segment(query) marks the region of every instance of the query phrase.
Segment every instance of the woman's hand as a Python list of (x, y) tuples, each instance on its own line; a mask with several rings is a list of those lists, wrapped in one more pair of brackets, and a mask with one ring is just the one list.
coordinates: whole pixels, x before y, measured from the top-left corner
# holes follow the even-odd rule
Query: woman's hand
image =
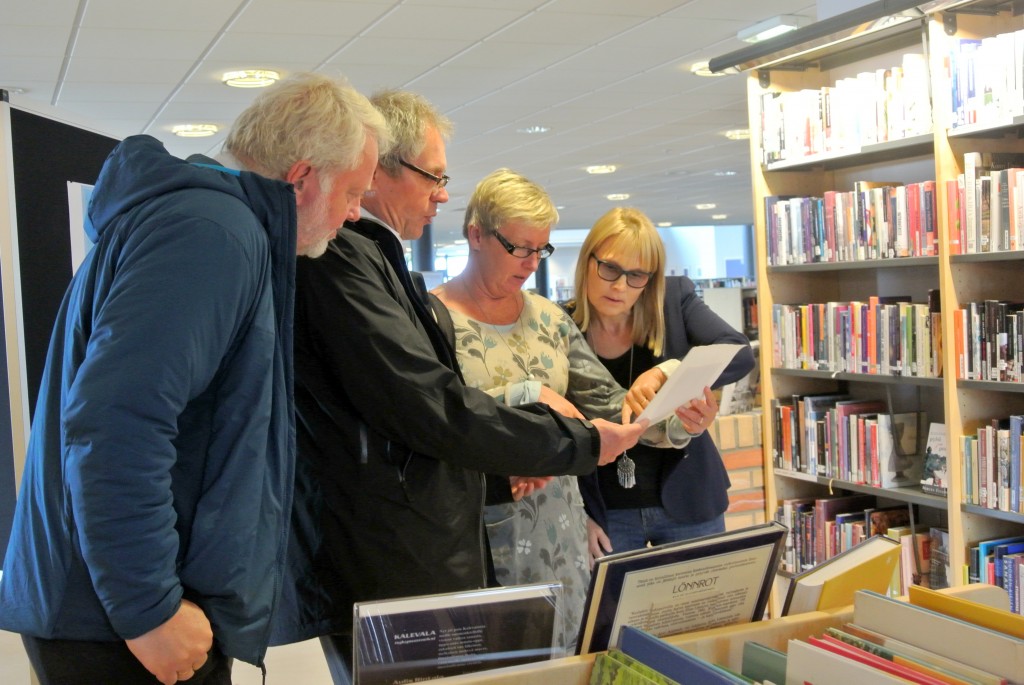
[(545, 404), (555, 411), (567, 417), (581, 419), (585, 418), (574, 405), (553, 390), (546, 386), (542, 385), (538, 401)]
[(523, 477), (511, 476), (510, 481), (513, 501), (517, 501), (529, 495), (531, 495), (536, 491), (544, 488), (553, 478), (553, 476), (537, 477)]
[(604, 531), (598, 524), (588, 517), (587, 520), (587, 527), (590, 567), (592, 570), (596, 559), (613, 552), (610, 540)]
[(687, 404), (676, 409), (675, 414), (681, 421), (685, 430), (692, 435), (699, 435), (708, 427), (717, 415), (719, 407), (714, 395), (709, 387), (704, 387), (704, 399), (695, 399)]
[(629, 423), (633, 416), (638, 415), (650, 402), (667, 379), (664, 373), (658, 367), (653, 367), (637, 377), (624, 398), (622, 412), (622, 423)]

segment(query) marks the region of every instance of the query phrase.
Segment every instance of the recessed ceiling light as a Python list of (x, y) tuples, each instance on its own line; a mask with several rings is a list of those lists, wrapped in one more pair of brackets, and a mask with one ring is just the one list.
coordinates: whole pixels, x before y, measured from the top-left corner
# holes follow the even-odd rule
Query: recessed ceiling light
[(609, 194), (605, 197), (611, 201), (621, 201), (629, 199), (630, 195), (627, 193), (612, 193), (614, 194)]
[(565, 207), (564, 205), (556, 205), (556, 209), (558, 210), (562, 210), (566, 208)]
[(464, 239), (455, 239), (453, 244), (457, 245), (466, 244), (468, 240)]
[(176, 125), (172, 127), (172, 133), (181, 137), (206, 137), (211, 136), (218, 132), (219, 128), (217, 125), (209, 124), (184, 124), (182, 125)]
[(707, 60), (693, 63), (690, 68), (692, 74), (703, 77), (716, 77), (725, 76), (726, 72), (711, 72), (709, 69)]
[(662, 222), (658, 222), (657, 226), (660, 227), (669, 227), (673, 225), (672, 222), (664, 221)]
[(614, 173), (617, 169), (616, 165), (608, 164), (603, 165), (594, 165), (586, 167), (586, 172), (590, 174), (607, 174)]
[(517, 129), (517, 132), (529, 134), (540, 134), (548, 132), (550, 129), (549, 127), (541, 125), (533, 125)]
[(728, 215), (726, 214), (714, 214), (710, 217), (714, 220), (722, 220), (726, 219)]
[(229, 86), (243, 88), (260, 88), (269, 86), (281, 78), (279, 72), (271, 70), (254, 69), (225, 72), (222, 77), (222, 81)]
[(730, 140), (736, 141), (749, 139), (750, 135), (749, 129), (732, 129), (724, 132), (723, 135)]
[(738, 173), (736, 171), (726, 170), (719, 171), (715, 171), (714, 174), (715, 176), (724, 177), (729, 177), (734, 176)]
[(707, 210), (716, 208), (717, 205), (714, 203), (699, 203), (695, 205), (695, 209), (702, 210)]

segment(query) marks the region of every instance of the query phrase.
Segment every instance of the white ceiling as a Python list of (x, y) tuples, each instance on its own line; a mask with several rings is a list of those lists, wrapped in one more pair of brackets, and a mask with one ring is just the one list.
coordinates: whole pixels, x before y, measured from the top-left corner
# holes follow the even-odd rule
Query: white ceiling
[[(747, 127), (745, 75), (703, 78), (690, 74), (690, 65), (744, 46), (735, 37), (738, 30), (778, 14), (816, 15), (814, 0), (78, 0), (0, 0), (0, 88), (25, 90), (11, 95), (11, 103), (29, 108), (55, 107), (64, 115), (118, 137), (151, 133), (177, 155), (216, 152), (224, 137), (184, 140), (169, 133), (173, 124), (214, 123), (226, 129), (257, 92), (222, 86), (220, 73), (239, 68), (272, 68), (282, 72), (315, 71), (344, 76), (367, 95), (384, 86), (422, 92), (455, 122), (455, 134), (448, 147), (449, 203), (442, 207), (434, 226), (435, 243), (457, 238), (467, 197), (481, 177), (501, 166), (511, 167), (543, 185), (562, 209), (559, 228), (585, 228), (615, 203), (639, 206), (657, 222), (688, 225), (753, 223), (747, 143), (726, 140), (724, 130)], [(615, 163), (620, 170), (604, 177), (587, 175), (584, 166)], [(630, 193), (629, 201), (614, 203), (604, 198), (608, 193)], [(539, 125), (551, 128), (544, 134), (523, 134), (519, 129)], [(695, 203), (716, 203), (715, 210), (696, 210)]]

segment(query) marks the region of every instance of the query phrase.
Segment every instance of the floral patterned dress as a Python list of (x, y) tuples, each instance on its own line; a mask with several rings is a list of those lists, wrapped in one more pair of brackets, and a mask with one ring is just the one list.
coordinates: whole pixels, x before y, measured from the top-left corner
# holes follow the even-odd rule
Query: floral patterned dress
[[(573, 320), (555, 304), (535, 294), (524, 292), (525, 304), (519, 319), (510, 325), (496, 325), (480, 322), (452, 309), (458, 359), (467, 384), (507, 401), (510, 386), (537, 380), (567, 398), (589, 417), (614, 417), (620, 410), (624, 391), (590, 351)], [(489, 506), (485, 508), (485, 521), (498, 581), (505, 585), (558, 581), (562, 583), (566, 649), (573, 650), (590, 581), (586, 520), (581, 494), (575, 476), (558, 476), (544, 488), (516, 502)]]

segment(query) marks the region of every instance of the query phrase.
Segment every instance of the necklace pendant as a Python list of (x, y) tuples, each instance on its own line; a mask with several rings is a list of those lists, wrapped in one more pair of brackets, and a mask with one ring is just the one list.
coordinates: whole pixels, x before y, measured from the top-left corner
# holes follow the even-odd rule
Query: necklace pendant
[(621, 457), (617, 460), (617, 475), (620, 486), (627, 489), (634, 487), (636, 483), (635, 474), (635, 462), (624, 452)]

